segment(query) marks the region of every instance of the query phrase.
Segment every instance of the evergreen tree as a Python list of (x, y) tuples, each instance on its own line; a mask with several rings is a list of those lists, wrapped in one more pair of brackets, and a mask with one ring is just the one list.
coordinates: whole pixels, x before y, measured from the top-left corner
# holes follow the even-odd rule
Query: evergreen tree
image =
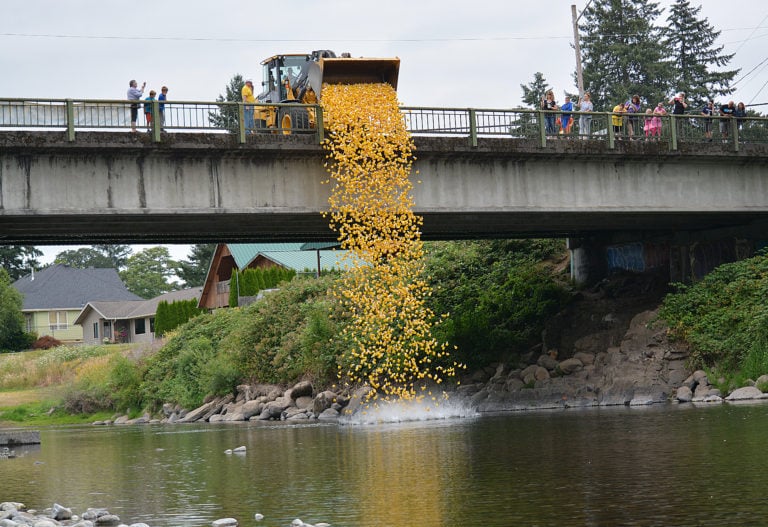
[(237, 269), (233, 269), (230, 280), (229, 295), (229, 307), (237, 307), (239, 302), (239, 273)]
[(693, 7), (688, 0), (677, 0), (671, 5), (666, 27), (663, 31), (663, 47), (667, 52), (672, 68), (672, 87), (674, 92), (683, 91), (694, 108), (701, 108), (708, 99), (714, 100), (719, 96), (728, 95), (734, 91), (729, 87), (739, 70), (715, 71), (715, 69), (728, 65), (734, 54), (723, 54), (723, 46), (713, 46), (721, 33), (711, 26), (706, 18), (702, 20), (697, 18), (702, 7)]
[(203, 285), (217, 244), (197, 244), (192, 246), (190, 254), (188, 256), (189, 260), (183, 260), (179, 262), (178, 276), (183, 282), (185, 288), (201, 286)]
[(669, 98), (672, 76), (670, 62), (665, 59), (665, 51), (661, 44), (661, 30), (653, 25), (661, 12), (657, 3), (649, 0), (595, 0), (584, 13), (584, 21), (579, 27), (585, 90), (591, 92), (596, 111), (609, 111), (615, 104), (624, 102), (636, 93), (650, 105)]
[[(239, 110), (238, 106), (229, 104), (219, 104), (219, 112), (209, 112), (209, 121), (213, 127), (226, 129), (233, 133), (239, 132)], [(225, 95), (219, 95), (216, 100), (218, 103), (231, 102), (242, 102), (242, 88), (246, 84), (241, 74), (235, 74), (225, 88)]]
[(0, 267), (6, 270), (12, 282), (30, 273), (33, 268), (38, 269), (42, 266), (36, 258), (44, 254), (34, 246), (18, 245), (7, 245), (5, 246), (0, 246)]
[(155, 317), (155, 333), (157, 336), (161, 336), (170, 329), (168, 326), (168, 307), (169, 305), (167, 301), (164, 300), (159, 302), (156, 310)]
[(534, 81), (527, 85), (520, 84), (520, 86), (523, 91), (522, 101), (525, 106), (529, 106), (533, 109), (539, 109), (541, 102), (544, 98), (547, 91), (550, 89), (542, 73), (537, 71), (534, 75)]

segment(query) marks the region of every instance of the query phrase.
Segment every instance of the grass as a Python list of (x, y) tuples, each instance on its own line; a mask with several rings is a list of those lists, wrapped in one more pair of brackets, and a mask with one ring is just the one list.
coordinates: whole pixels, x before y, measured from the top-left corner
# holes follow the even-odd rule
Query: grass
[(109, 419), (114, 415), (110, 412), (102, 412), (79, 414), (70, 414), (63, 409), (63, 401), (69, 391), (80, 382), (93, 376), (104, 370), (104, 364), (117, 355), (140, 354), (147, 350), (128, 345), (84, 346), (68, 346), (64, 345), (48, 350), (38, 350), (9, 354), (0, 354), (0, 425), (9, 423), (15, 426), (34, 426), (89, 423), (98, 420)]

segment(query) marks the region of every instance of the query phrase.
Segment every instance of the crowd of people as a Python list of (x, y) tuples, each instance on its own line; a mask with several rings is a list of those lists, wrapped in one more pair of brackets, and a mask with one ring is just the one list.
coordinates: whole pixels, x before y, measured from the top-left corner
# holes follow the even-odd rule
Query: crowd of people
[[(156, 100), (159, 101), (159, 106), (158, 121), (162, 130), (165, 124), (165, 106), (164, 101), (167, 101), (168, 86), (162, 86), (160, 95), (156, 97), (157, 94), (155, 90), (150, 90), (149, 96), (144, 99), (144, 111), (147, 130), (150, 133), (152, 129), (152, 102)], [(146, 87), (146, 82), (139, 88), (136, 80), (130, 80), (127, 95), (128, 101), (138, 101), (132, 103), (130, 108), (131, 118), (131, 129), (134, 134), (137, 130), (137, 125), (140, 103)]]
[[(653, 108), (642, 109), (640, 95), (634, 95), (626, 101), (617, 103), (611, 110), (611, 124), (615, 135), (620, 138), (625, 137), (632, 139), (643, 136), (647, 139), (661, 139), (664, 117), (670, 113), (674, 115), (695, 114), (690, 111), (685, 92), (680, 92), (669, 99), (668, 103), (660, 102)], [(546, 111), (544, 116), (545, 132), (549, 137), (572, 134), (574, 121), (572, 111), (587, 112), (579, 114), (578, 135), (583, 136), (590, 136), (592, 116), (588, 114), (595, 111), (589, 92), (584, 93), (575, 105), (567, 95), (562, 106), (555, 102), (553, 90), (548, 90), (541, 101), (540, 108)], [(719, 120), (719, 131), (723, 140), (728, 140), (734, 121), (740, 130), (746, 116), (746, 108), (743, 102), (736, 104), (732, 101), (718, 106), (710, 98), (696, 115), (703, 121), (704, 136), (708, 142), (713, 140), (712, 133), (715, 119)], [(683, 137), (684, 132), (682, 119), (675, 119), (677, 136)]]

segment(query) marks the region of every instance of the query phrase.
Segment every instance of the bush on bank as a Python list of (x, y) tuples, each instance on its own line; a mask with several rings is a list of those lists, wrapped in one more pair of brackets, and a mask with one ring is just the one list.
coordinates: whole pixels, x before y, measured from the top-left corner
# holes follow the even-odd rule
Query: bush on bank
[(718, 267), (694, 285), (675, 284), (676, 291), (666, 296), (658, 316), (667, 323), (672, 337), (690, 345), (692, 366), (707, 369), (726, 380), (726, 389), (740, 386), (747, 379), (754, 379), (768, 372), (768, 270), (768, 253), (764, 252), (751, 258)]

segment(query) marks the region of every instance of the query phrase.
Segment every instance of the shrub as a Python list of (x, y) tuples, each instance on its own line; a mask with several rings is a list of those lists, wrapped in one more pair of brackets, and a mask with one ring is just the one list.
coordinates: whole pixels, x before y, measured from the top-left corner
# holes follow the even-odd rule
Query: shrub
[(768, 306), (765, 301), (768, 296), (768, 256), (762, 254), (751, 258), (718, 267), (694, 285), (675, 284), (676, 291), (666, 296), (658, 315), (669, 326), (671, 337), (687, 342), (691, 349), (691, 362), (693, 367), (718, 366), (722, 371), (751, 370), (752, 375), (766, 373), (766, 336), (768, 332)]
[(49, 335), (45, 335), (38, 338), (31, 345), (32, 349), (42, 349), (46, 350), (55, 347), (59, 346), (63, 343), (57, 339)]

